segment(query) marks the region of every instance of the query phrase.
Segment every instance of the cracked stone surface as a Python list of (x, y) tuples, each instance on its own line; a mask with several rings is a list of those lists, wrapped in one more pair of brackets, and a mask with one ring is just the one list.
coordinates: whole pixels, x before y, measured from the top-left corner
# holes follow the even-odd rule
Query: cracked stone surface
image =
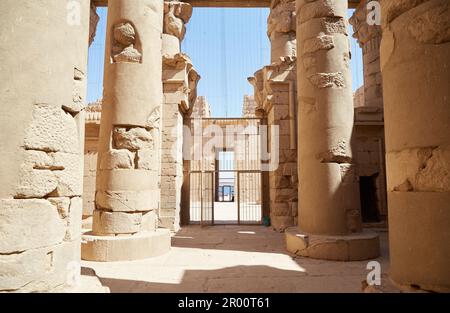
[[(185, 227), (172, 237), (172, 250), (163, 256), (145, 260), (128, 262), (100, 263), (83, 261), (83, 266), (94, 268), (103, 285), (110, 288), (112, 292), (361, 292), (368, 286), (364, 284), (368, 271), (366, 267), (368, 261), (354, 262), (338, 262), (315, 260), (291, 255), (285, 250), (284, 235), (262, 226), (215, 226), (203, 228), (194, 225)], [(387, 233), (380, 228), (381, 256), (375, 260), (381, 262), (382, 274), (382, 286), (365, 291), (370, 292), (384, 291), (393, 292), (398, 291), (387, 281), (388, 267), (388, 256)]]

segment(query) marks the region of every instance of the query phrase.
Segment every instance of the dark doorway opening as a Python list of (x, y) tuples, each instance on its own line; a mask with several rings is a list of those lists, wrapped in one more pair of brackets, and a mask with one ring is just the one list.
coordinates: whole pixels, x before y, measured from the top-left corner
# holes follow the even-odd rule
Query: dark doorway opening
[(378, 207), (378, 202), (376, 182), (377, 175), (372, 176), (360, 176), (360, 197), (362, 220), (363, 222), (368, 223), (379, 222), (380, 220), (379, 212)]

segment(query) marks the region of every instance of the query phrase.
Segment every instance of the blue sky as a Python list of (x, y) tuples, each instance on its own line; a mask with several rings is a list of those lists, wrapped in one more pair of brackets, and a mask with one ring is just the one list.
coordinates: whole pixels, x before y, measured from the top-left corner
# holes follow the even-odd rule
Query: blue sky
[[(193, 16), (187, 27), (187, 32), (182, 45), (182, 51), (188, 54), (192, 59), (194, 66), (202, 77), (198, 86), (198, 95), (205, 96), (211, 105), (213, 117), (237, 117), (242, 115), (243, 95), (253, 95), (253, 88), (247, 81), (247, 77), (252, 76), (255, 71), (270, 63), (270, 43), (266, 34), (269, 9), (237, 8), (194, 8)], [(102, 97), (103, 63), (107, 11), (106, 8), (98, 8), (100, 20), (96, 37), (89, 51), (88, 78), (88, 102), (93, 102)], [(352, 38), (352, 61), (353, 89), (356, 90), (363, 82), (361, 49), (357, 46), (356, 41)]]

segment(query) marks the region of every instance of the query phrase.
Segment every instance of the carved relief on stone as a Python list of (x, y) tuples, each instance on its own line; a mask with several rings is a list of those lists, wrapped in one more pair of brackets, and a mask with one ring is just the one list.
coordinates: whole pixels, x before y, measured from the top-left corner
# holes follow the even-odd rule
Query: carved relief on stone
[(180, 71), (185, 71), (186, 75), (187, 81), (184, 82), (183, 92), (188, 95), (188, 99), (189, 103), (185, 103), (185, 108), (182, 108), (183, 112), (184, 110), (188, 111), (189, 107), (193, 106), (196, 100), (197, 96), (197, 88), (198, 82), (201, 77), (193, 66), (191, 59), (185, 53), (179, 53), (173, 56), (163, 55), (163, 68), (168, 69)]
[(272, 88), (271, 87), (274, 82), (276, 84), (281, 82), (296, 81), (296, 57), (281, 57), (279, 61), (267, 66), (256, 72), (253, 77), (248, 78), (249, 83), (254, 86), (254, 95), (257, 105), (256, 110), (258, 110), (270, 108), (273, 96)]
[(255, 100), (254, 96), (246, 95), (244, 95), (243, 108), (243, 117), (246, 118), (252, 118), (256, 117), (257, 102)]
[(296, 31), (296, 21), (295, 0), (276, 0), (272, 2), (271, 11), (268, 20), (268, 35), (270, 38), (273, 32), (285, 33), (294, 32)]
[(195, 118), (199, 118), (204, 117), (206, 118), (211, 116), (211, 112), (210, 105), (204, 96), (198, 96), (194, 104), (191, 106), (189, 114), (190, 114), (190, 117)]
[(349, 20), (349, 22), (353, 27), (354, 32), (353, 37), (358, 40), (358, 42), (361, 48), (372, 39), (377, 37), (381, 37), (381, 27), (377, 25), (368, 25), (367, 22), (366, 0), (363, 0), (355, 11), (353, 15)]
[(197, 87), (198, 83), (201, 78), (201, 77), (195, 69), (192, 66), (188, 73), (188, 77), (189, 99), (190, 106), (194, 105), (196, 101), (197, 97)]
[(160, 124), (161, 110), (159, 106), (158, 106), (152, 111), (147, 120), (146, 127), (148, 127), (150, 129), (158, 129), (160, 128)]
[(112, 58), (114, 63), (128, 62), (129, 63), (140, 63), (142, 60), (142, 54), (139, 48), (140, 44), (138, 39), (138, 35), (136, 31), (134, 26), (129, 22), (125, 22), (114, 25), (112, 43)]
[(176, 1), (166, 1), (164, 4), (164, 27), (163, 32), (166, 34), (172, 35), (176, 37), (180, 40), (183, 40), (186, 30), (185, 25), (190, 19), (192, 15), (192, 6), (187, 3)]
[(167, 55), (163, 55), (163, 66), (165, 67), (169, 67), (171, 68), (180, 70), (184, 68), (190, 63), (192, 67), (192, 62), (188, 55), (187, 55), (183, 53), (178, 53), (177, 55), (171, 56)]
[(98, 13), (97, 15), (96, 9), (97, 9), (94, 3), (91, 0), (90, 17), (89, 37), (89, 47), (95, 39), (97, 27), (100, 19)]
[(73, 87), (72, 102), (67, 104), (63, 104), (62, 107), (63, 109), (72, 114), (76, 114), (85, 108), (85, 104), (83, 95), (85, 94), (85, 90), (86, 84), (85, 74), (80, 70), (78, 68), (74, 68)]

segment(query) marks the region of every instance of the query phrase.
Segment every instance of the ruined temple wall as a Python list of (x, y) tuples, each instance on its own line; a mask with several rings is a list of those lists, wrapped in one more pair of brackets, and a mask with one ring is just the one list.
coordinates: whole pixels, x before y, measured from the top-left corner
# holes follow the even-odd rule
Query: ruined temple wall
[(98, 139), (93, 140), (90, 138), (85, 138), (84, 161), (84, 165), (83, 188), (83, 219), (89, 218), (92, 214), (95, 208), (95, 191), (96, 173), (97, 155), (98, 157), (97, 149)]
[(179, 103), (175, 99), (171, 101), (170, 92), (166, 88), (165, 93), (165, 99), (163, 109), (162, 129), (161, 166), (161, 198), (160, 217), (161, 225), (177, 232), (179, 228), (180, 218), (181, 191), (183, 180), (183, 163), (182, 154), (183, 132), (183, 116), (179, 109)]
[[(387, 219), (386, 186), (385, 159), (384, 155), (385, 151), (384, 146), (384, 125), (364, 125), (364, 123), (356, 124), (354, 127), (354, 157), (357, 169), (356, 169), (360, 182), (363, 177), (370, 177), (374, 183), (373, 187), (370, 191), (374, 196), (375, 206), (378, 212), (379, 221), (384, 221)], [(360, 201), (363, 196), (363, 191), (360, 183)], [(361, 210), (363, 211), (366, 209), (362, 205)]]
[(99, 132), (101, 115), (102, 101), (97, 102), (92, 104), (89, 104), (86, 108), (84, 150), (84, 165), (83, 188), (83, 228), (91, 229), (92, 225), (92, 215), (95, 208), (95, 194), (96, 180), (98, 149)]
[(80, 246), (82, 203), (82, 196), (84, 117), (84, 105), (86, 89), (87, 56), (89, 32), (90, 1), (80, 1), (79, 5), (68, 7), (66, 1), (48, 0), (43, 6), (41, 2), (20, 0), (6, 0), (0, 2), (0, 16), (5, 26), (0, 29), (0, 37), (4, 39), (0, 52), (2, 63), (0, 72), (1, 122), (1, 149), (4, 155), (1, 162), (0, 219), (1, 238), (0, 249), (0, 290), (28, 292), (35, 291), (48, 291), (67, 283), (67, 278), (79, 275)]
[[(269, 213), (272, 227), (276, 230), (282, 231), (288, 227), (296, 225), (298, 193), (296, 125), (296, 115), (297, 97), (295, 88), (296, 72), (296, 60), (289, 58), (284, 58), (277, 62), (265, 67), (261, 70), (256, 72), (254, 77), (249, 80), (255, 86), (255, 98), (258, 103), (258, 109), (263, 111), (268, 127), (268, 138), (261, 140), (267, 140), (268, 152), (271, 158), (270, 162), (277, 165), (272, 168), (266, 168), (263, 174), (262, 182), (266, 181), (264, 177), (267, 173), (267, 184), (264, 183), (263, 191), (269, 194)], [(267, 162), (263, 162), (263, 166), (267, 166)]]
[(272, 140), (278, 140), (278, 144), (279, 164), (277, 169), (269, 172), (270, 212), (271, 226), (277, 230), (283, 230), (288, 227), (296, 225), (297, 207), (298, 198), (297, 185), (298, 181), (297, 174), (297, 153), (296, 146), (291, 146), (291, 136), (295, 136), (295, 127), (293, 133), (291, 127), (291, 119), (289, 113), (289, 99), (296, 99), (296, 95), (290, 95), (290, 92), (296, 93), (290, 89), (288, 84), (281, 84), (279, 85), (273, 85), (271, 89), (273, 98), (271, 107), (267, 112), (267, 121), (270, 127), (277, 126), (279, 131), (279, 135), (276, 139), (272, 137), (272, 133), (269, 133), (269, 147), (272, 147)]
[[(353, 143), (354, 157), (356, 165), (356, 171), (359, 177), (361, 208), (364, 213), (371, 204), (365, 203), (370, 196), (370, 202), (374, 201), (377, 209), (380, 220), (385, 220), (387, 216), (386, 193), (386, 183), (385, 166), (383, 100), (382, 87), (382, 79), (380, 65), (380, 53), (381, 27), (372, 20), (369, 26), (368, 19), (367, 0), (363, 0), (359, 4), (349, 22), (353, 27), (353, 37), (357, 39), (363, 55), (363, 62), (364, 84), (354, 94), (355, 122), (354, 128)], [(369, 179), (373, 181), (372, 189), (368, 190), (368, 186), (362, 186), (363, 179)]]

